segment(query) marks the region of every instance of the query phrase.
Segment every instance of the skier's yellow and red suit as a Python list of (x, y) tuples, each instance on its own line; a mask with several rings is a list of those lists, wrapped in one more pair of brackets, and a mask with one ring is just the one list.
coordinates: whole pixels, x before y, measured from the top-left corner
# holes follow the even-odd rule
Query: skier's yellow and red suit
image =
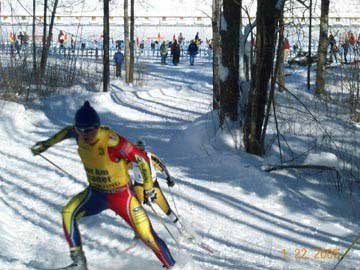
[(88, 180), (89, 185), (85, 190), (73, 197), (63, 209), (62, 213), (64, 233), (71, 249), (76, 250), (82, 248), (81, 239), (77, 223), (83, 217), (97, 214), (106, 209), (111, 209), (125, 220), (133, 229), (145, 244), (151, 248), (166, 268), (176, 264), (163, 240), (159, 238), (153, 229), (146, 213), (134, 194), (130, 181), (127, 164), (129, 162), (136, 162), (140, 169), (144, 179), (144, 190), (151, 189), (153, 184), (151, 177), (151, 172), (147, 155), (142, 151), (114, 131), (107, 127), (101, 126), (98, 130), (94, 143), (90, 144), (85, 143), (76, 133), (73, 126), (68, 126), (46, 141), (47, 146), (50, 146), (65, 139), (73, 137), (77, 138), (78, 148), (78, 152), (84, 165)]

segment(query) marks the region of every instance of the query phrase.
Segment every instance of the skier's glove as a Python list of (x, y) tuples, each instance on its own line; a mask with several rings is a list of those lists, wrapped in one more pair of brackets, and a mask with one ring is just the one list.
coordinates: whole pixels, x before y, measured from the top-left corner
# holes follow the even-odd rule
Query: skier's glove
[(167, 184), (169, 187), (173, 187), (175, 184), (175, 183), (171, 178), (169, 175), (166, 179), (167, 180)]
[(48, 148), (47, 144), (43, 141), (39, 141), (41, 142), (37, 142), (34, 146), (31, 147), (31, 152), (34, 154), (32, 155), (37, 155), (41, 153), (47, 149)]
[(144, 190), (144, 203), (149, 204), (150, 202), (154, 202), (156, 199), (156, 192), (154, 188), (152, 188), (148, 190)]

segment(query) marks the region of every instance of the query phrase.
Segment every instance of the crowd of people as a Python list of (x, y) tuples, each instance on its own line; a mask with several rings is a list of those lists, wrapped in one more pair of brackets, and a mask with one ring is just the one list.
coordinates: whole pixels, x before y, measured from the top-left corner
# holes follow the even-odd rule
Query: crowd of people
[(334, 34), (330, 34), (328, 38), (329, 46), (329, 51), (331, 59), (331, 62), (338, 62), (338, 57), (340, 57), (341, 62), (347, 63), (356, 58), (360, 59), (360, 33), (356, 36), (352, 31), (348, 31), (339, 35), (337, 42)]
[[(336, 34), (331, 33), (328, 37), (328, 55), (330, 63), (342, 63), (347, 64), (355, 61), (360, 59), (360, 32), (357, 36), (353, 31), (341, 32), (343, 33), (336, 32)], [(284, 54), (284, 62), (288, 61), (289, 52), (291, 51), (295, 57), (299, 55), (304, 55), (304, 53), (296, 42), (291, 48), (289, 40), (286, 37), (283, 44)]]
[[(160, 61), (161, 65), (167, 65), (167, 59), (170, 53), (172, 59), (172, 63), (175, 67), (179, 64), (181, 56), (185, 46), (187, 53), (189, 57), (189, 64), (194, 66), (196, 56), (199, 52), (199, 46), (203, 41), (199, 38), (199, 34), (197, 31), (195, 38), (193, 39), (187, 44), (181, 32), (177, 38), (173, 35), (173, 40), (168, 42), (164, 40), (160, 43), (156, 40), (152, 40), (150, 44), (151, 51), (153, 56), (158, 55), (160, 56)], [(113, 58), (115, 63), (116, 69), (116, 77), (121, 78), (121, 67), (123, 63), (124, 57), (122, 50), (124, 50), (123, 42), (117, 41), (116, 44), (116, 51)], [(135, 40), (136, 48), (137, 46), (141, 55), (144, 49), (144, 41), (139, 42)], [(212, 41), (207, 39), (207, 42), (209, 49), (212, 49)]]
[(10, 48), (10, 52), (13, 57), (16, 55), (20, 55), (20, 52), (22, 48), (27, 46), (29, 41), (29, 35), (25, 32), (20, 31), (18, 35), (17, 36), (15, 32), (11, 32), (9, 35)]
[[(211, 55), (212, 47), (212, 40), (207, 38), (205, 44), (197, 32), (193, 39), (189, 40), (185, 39), (184, 35), (181, 32), (177, 37), (174, 35), (171, 41), (167, 40), (160, 36), (156, 39), (152, 39), (149, 43), (149, 48), (152, 56), (159, 57), (161, 65), (168, 65), (167, 59), (171, 57), (172, 64), (176, 66), (180, 63), (180, 58), (188, 56), (190, 65), (194, 65), (196, 57), (199, 53), (199, 45), (206, 46), (208, 55)], [(75, 36), (63, 30), (59, 30), (56, 41), (52, 47), (54, 52), (60, 54), (69, 55), (77, 53), (82, 55), (93, 55), (97, 60), (102, 44), (102, 38), (90, 40), (79, 39)], [(123, 62), (124, 54), (124, 41), (111, 38), (110, 41), (110, 49), (115, 51), (113, 59), (116, 66), (116, 77), (121, 77), (121, 66)], [(10, 43), (11, 53), (20, 55), (22, 47), (27, 45), (29, 41), (29, 37), (27, 33), (20, 32), (18, 35), (11, 33), (9, 39)], [(146, 52), (145, 40), (139, 41), (137, 37), (134, 41), (135, 49), (136, 54), (140, 56)]]

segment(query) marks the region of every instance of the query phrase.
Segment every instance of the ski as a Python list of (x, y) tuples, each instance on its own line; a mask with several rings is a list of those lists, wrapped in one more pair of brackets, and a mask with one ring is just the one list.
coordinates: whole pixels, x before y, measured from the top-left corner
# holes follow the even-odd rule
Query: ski
[(209, 245), (202, 241), (200, 241), (194, 237), (189, 238), (191, 239), (188, 238), (188, 240), (189, 240), (194, 244), (198, 246), (204, 250), (211, 254), (214, 254), (215, 252), (215, 250)]
[(136, 247), (139, 241), (135, 240), (125, 248), (121, 251), (124, 253), (126, 253), (130, 251)]
[(203, 241), (200, 240), (194, 235), (185, 229), (180, 232), (180, 233), (184, 238), (186, 240), (208, 252), (208, 253), (213, 254), (215, 253), (215, 250), (209, 245)]

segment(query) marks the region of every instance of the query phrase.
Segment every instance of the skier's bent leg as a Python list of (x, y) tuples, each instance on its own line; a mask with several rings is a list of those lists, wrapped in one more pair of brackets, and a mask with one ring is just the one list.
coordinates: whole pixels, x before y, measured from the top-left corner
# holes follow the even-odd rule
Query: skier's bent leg
[(102, 211), (107, 208), (106, 202), (104, 202), (98, 192), (93, 191), (91, 188), (87, 188), (82, 192), (73, 197), (62, 210), (63, 228), (65, 236), (71, 250), (82, 250), (82, 246), (80, 233), (78, 227), (78, 222), (82, 217), (87, 216), (94, 215)]
[(171, 212), (170, 206), (163, 193), (159, 185), (158, 181), (155, 181), (154, 184), (154, 188), (156, 193), (156, 197), (155, 201), (156, 203), (161, 209), (165, 214), (169, 213), (169, 211)]
[(144, 191), (143, 184), (141, 183), (135, 182), (134, 187), (135, 195), (139, 202), (142, 203), (144, 202)]
[(134, 227), (134, 229), (143, 242), (152, 249), (155, 254), (165, 267), (170, 267), (174, 265), (175, 261), (172, 256), (166, 244), (156, 233), (153, 229), (149, 219), (145, 211), (138, 201), (134, 196), (130, 203), (129, 208)]
[(109, 194), (109, 207), (122, 217), (134, 230), (135, 232), (144, 243), (152, 249), (155, 254), (165, 267), (170, 267), (174, 265), (175, 261), (172, 256), (167, 246), (156, 234), (153, 230), (149, 219), (144, 209), (138, 200), (135, 196), (131, 189), (127, 189), (122, 192), (115, 194)]
[(182, 230), (182, 226), (178, 219), (177, 215), (173, 212), (166, 198), (159, 185), (158, 181), (155, 181), (154, 184), (154, 188), (156, 192), (156, 198), (155, 202), (167, 216), (175, 225), (180, 231)]

